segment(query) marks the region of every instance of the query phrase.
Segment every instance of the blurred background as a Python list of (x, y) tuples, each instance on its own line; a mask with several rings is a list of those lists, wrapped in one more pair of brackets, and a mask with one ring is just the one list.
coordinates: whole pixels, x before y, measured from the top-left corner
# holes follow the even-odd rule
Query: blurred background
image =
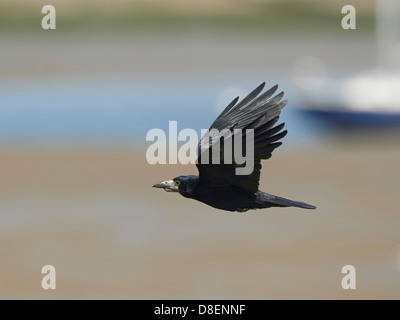
[[(43, 1), (1, 0), (0, 8), (0, 298), (5, 299), (97, 299), (396, 299), (400, 298), (400, 144), (400, 7), (395, 1), (352, 0), (356, 12), (356, 30), (342, 29), (342, 8), (348, 1), (287, 0), (283, 1), (253, 0), (115, 0), (65, 0)], [(289, 132), (270, 160), (264, 162), (260, 184), (263, 191), (316, 205), (318, 209), (312, 212), (293, 208), (261, 210), (241, 214), (219, 211), (195, 201), (150, 188), (154, 183), (181, 175), (197, 173), (194, 165), (148, 165), (145, 156), (147, 131), (154, 128), (168, 129), (168, 120), (178, 120), (178, 128), (207, 129), (225, 105), (238, 95), (242, 97), (265, 80), (269, 87), (278, 84), (289, 100), (281, 115)], [(41, 267), (54, 264), (57, 272), (57, 290), (42, 290)], [(357, 273), (357, 290), (342, 290), (343, 265), (355, 265)], [(56, 30), (43, 30), (41, 8), (49, 3), (56, 8)]]

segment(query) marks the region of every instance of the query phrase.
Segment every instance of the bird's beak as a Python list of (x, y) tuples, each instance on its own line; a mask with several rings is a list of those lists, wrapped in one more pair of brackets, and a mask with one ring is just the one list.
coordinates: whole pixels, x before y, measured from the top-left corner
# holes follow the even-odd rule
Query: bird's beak
[(171, 180), (167, 180), (159, 183), (154, 184), (153, 187), (158, 188), (163, 188), (165, 191), (170, 192), (177, 192), (179, 191), (178, 186), (175, 182), (176, 181)]

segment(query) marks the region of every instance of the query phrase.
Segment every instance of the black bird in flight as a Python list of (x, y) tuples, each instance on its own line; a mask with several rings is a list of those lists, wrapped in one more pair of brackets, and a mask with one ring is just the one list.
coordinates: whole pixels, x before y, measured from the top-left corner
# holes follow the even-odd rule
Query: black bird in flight
[[(259, 184), (261, 165), (261, 160), (270, 158), (274, 149), (278, 147), (283, 143), (277, 141), (286, 135), (287, 131), (280, 131), (286, 124), (282, 123), (274, 127), (274, 124), (278, 121), (281, 109), (287, 104), (287, 100), (282, 100), (283, 92), (273, 96), (279, 86), (276, 85), (260, 95), (265, 86), (264, 82), (237, 104), (239, 97), (235, 98), (222, 112), (209, 128), (212, 139), (221, 137), (213, 137), (212, 129), (216, 129), (220, 132), (226, 128), (233, 133), (234, 129), (241, 129), (244, 138), (247, 129), (254, 129), (254, 165), (252, 173), (245, 175), (237, 175), (235, 169), (242, 166), (233, 161), (225, 164), (222, 156), (220, 164), (214, 164), (210, 160), (208, 165), (199, 160), (205, 143), (209, 145), (210, 137), (203, 137), (198, 144), (198, 159), (196, 163), (199, 172), (199, 176), (192, 175), (188, 176), (180, 176), (173, 179), (155, 184), (153, 187), (162, 188), (169, 192), (178, 192), (184, 197), (197, 200), (218, 209), (242, 212), (252, 209), (257, 209), (273, 207), (296, 207), (308, 209), (313, 209), (317, 207), (302, 202), (290, 200), (260, 191)], [(220, 143), (218, 152), (224, 153), (224, 145)], [(217, 147), (212, 143), (209, 147), (209, 154), (212, 154), (212, 149)]]

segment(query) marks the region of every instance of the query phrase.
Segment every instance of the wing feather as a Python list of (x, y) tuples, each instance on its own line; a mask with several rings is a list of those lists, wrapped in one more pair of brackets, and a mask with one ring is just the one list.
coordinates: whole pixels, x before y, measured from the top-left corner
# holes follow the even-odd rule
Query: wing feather
[[(245, 190), (252, 192), (258, 191), (259, 182), (261, 167), (261, 159), (269, 159), (272, 155), (273, 150), (280, 146), (283, 142), (277, 142), (287, 134), (287, 131), (281, 131), (284, 126), (284, 122), (274, 127), (278, 120), (282, 108), (287, 104), (287, 100), (280, 101), (284, 95), (283, 91), (273, 97), (278, 88), (278, 84), (272, 87), (264, 93), (260, 94), (265, 86), (265, 81), (238, 103), (239, 97), (235, 98), (220, 114), (210, 127), (210, 135), (206, 135), (201, 138), (198, 147), (198, 161), (197, 165), (200, 176), (200, 181), (206, 181), (211, 182), (217, 185), (232, 185)], [(214, 142), (221, 138), (224, 128), (231, 139), (234, 129), (254, 129), (254, 169), (252, 173), (248, 175), (236, 175), (236, 168), (245, 166), (234, 163), (224, 163), (224, 139), (217, 144)], [(208, 164), (201, 162), (201, 155), (207, 148), (211, 160), (213, 152), (217, 152), (220, 156), (221, 164), (213, 164), (210, 160)], [(246, 131), (242, 130), (242, 141), (245, 141), (245, 135)], [(216, 129), (216, 133), (213, 133), (212, 129)]]

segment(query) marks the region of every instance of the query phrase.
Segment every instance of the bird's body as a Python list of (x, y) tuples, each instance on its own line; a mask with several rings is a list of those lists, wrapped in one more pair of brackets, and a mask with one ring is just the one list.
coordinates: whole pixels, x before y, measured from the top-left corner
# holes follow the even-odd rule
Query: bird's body
[[(264, 83), (237, 104), (238, 98), (234, 99), (219, 116), (210, 127), (211, 136), (203, 136), (198, 145), (198, 158), (197, 167), (199, 171), (199, 176), (182, 176), (153, 185), (171, 192), (178, 192), (184, 197), (197, 200), (218, 209), (242, 212), (252, 209), (259, 209), (273, 207), (296, 207), (310, 209), (316, 209), (312, 205), (283, 198), (263, 192), (258, 189), (261, 167), (261, 160), (270, 158), (274, 149), (281, 145), (281, 142), (276, 142), (285, 136), (287, 131), (280, 132), (285, 123), (275, 126), (273, 125), (278, 121), (281, 109), (286, 105), (287, 101), (281, 101), (284, 92), (272, 97), (278, 87), (275, 86), (258, 96), (264, 87)], [(224, 153), (227, 149), (221, 133), (224, 129), (233, 134), (235, 129), (241, 129), (242, 139), (245, 140), (246, 130), (251, 130), (254, 134), (254, 152), (252, 159), (253, 171), (245, 175), (238, 174), (237, 169), (244, 166), (234, 161), (225, 163)], [(202, 156), (207, 154), (208, 157), (214, 153), (210, 151), (214, 151), (222, 157), (220, 163), (216, 164), (212, 162), (210, 158), (205, 162)], [(214, 143), (219, 139), (224, 143), (218, 144)], [(205, 153), (206, 148), (210, 152)], [(215, 133), (211, 129), (216, 129)], [(233, 150), (228, 150), (233, 154)]]
[(251, 209), (258, 209), (274, 207), (283, 207), (291, 206), (310, 209), (315, 207), (302, 202), (294, 201), (266, 193), (259, 190), (256, 192), (250, 192), (231, 185), (210, 185), (202, 183), (199, 176), (190, 175), (192, 176), (181, 176), (174, 179), (174, 181), (179, 181), (179, 188), (178, 192), (185, 197), (200, 201), (215, 208), (230, 211), (244, 212)]
[[(215, 208), (230, 211), (244, 211), (254, 207), (256, 204), (256, 197), (255, 193), (249, 193), (244, 190), (231, 185), (225, 186), (217, 185), (209, 186), (201, 182), (198, 176), (188, 176), (184, 177), (178, 177), (182, 186), (178, 192), (185, 197), (194, 199), (207, 204)], [(187, 184), (190, 186), (190, 189), (185, 188)]]

